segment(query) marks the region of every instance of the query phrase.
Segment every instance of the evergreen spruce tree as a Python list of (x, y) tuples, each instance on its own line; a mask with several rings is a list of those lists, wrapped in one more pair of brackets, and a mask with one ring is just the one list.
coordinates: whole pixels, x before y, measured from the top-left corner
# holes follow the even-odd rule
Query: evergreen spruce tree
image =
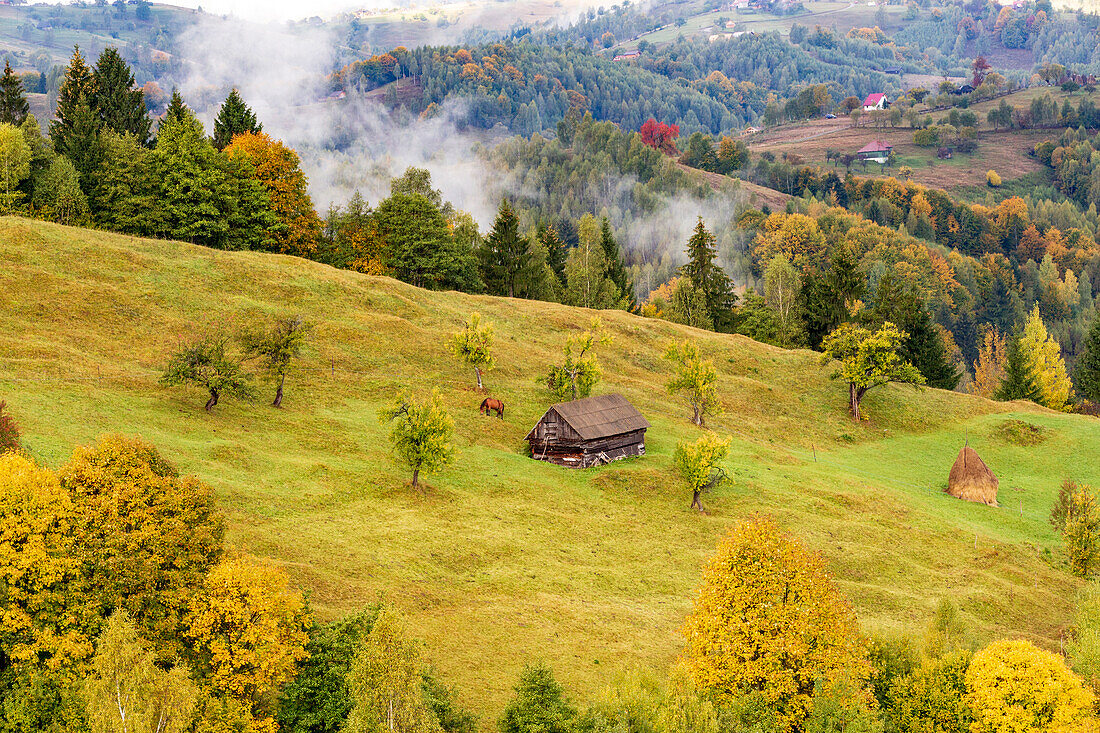
[(1017, 334), (1010, 339), (1008, 346), (1004, 380), (996, 395), (997, 399), (1006, 401), (1017, 400), (1027, 400), (1039, 402), (1041, 395), (1041, 391), (1036, 379), (1035, 368), (1022, 344), (1021, 334)]
[(27, 117), (29, 110), (29, 105), (25, 97), (21, 78), (14, 73), (9, 64), (6, 60), (3, 75), (0, 79), (0, 123), (5, 123), (20, 126)]
[(1100, 316), (1094, 320), (1086, 338), (1083, 347), (1083, 352), (1079, 358), (1075, 374), (1078, 387), (1082, 395), (1091, 402), (1100, 404)]
[(115, 48), (109, 47), (101, 54), (92, 73), (92, 88), (90, 94), (90, 105), (102, 126), (119, 133), (134, 135), (143, 146), (149, 142), (151, 122), (146, 110), (143, 91), (135, 86), (135, 80), (130, 68)]
[(607, 258), (608, 266), (608, 276), (619, 290), (620, 296), (627, 304), (627, 309), (633, 311), (636, 306), (633, 286), (625, 269), (619, 247), (615, 240), (607, 217), (604, 216), (601, 223), (601, 245)]
[(687, 244), (688, 263), (681, 267), (679, 271), (681, 275), (688, 278), (694, 286), (700, 290), (707, 308), (707, 312), (717, 331), (728, 331), (733, 325), (733, 308), (736, 303), (736, 298), (730, 278), (716, 261), (717, 257), (716, 239), (706, 228), (700, 216), (695, 229)]
[(178, 122), (184, 120), (195, 120), (194, 116), (183, 100), (182, 96), (176, 88), (173, 88), (172, 94), (164, 116), (161, 120), (160, 127), (162, 128), (174, 122)]
[(93, 83), (92, 72), (76, 46), (65, 77), (59, 89), (55, 119), (51, 124), (49, 132), (56, 150), (63, 153), (69, 148), (69, 138), (78, 119), (83, 126), (87, 123), (86, 112), (90, 110), (89, 97), (92, 91)]
[(518, 218), (506, 199), (501, 204), (498, 214), (491, 231), (480, 251), (484, 281), (490, 294), (504, 295), (515, 297), (517, 281), (521, 275), (528, 267), (528, 244), (519, 232)]
[(235, 135), (243, 133), (258, 133), (262, 131), (262, 126), (257, 121), (256, 115), (245, 103), (235, 87), (227, 97), (220, 109), (217, 117), (214, 122), (213, 143), (218, 150), (224, 150), (229, 144)]
[(553, 224), (541, 224), (536, 236), (547, 253), (547, 262), (554, 272), (563, 286), (565, 285), (565, 265), (567, 258), (567, 246), (561, 238)]

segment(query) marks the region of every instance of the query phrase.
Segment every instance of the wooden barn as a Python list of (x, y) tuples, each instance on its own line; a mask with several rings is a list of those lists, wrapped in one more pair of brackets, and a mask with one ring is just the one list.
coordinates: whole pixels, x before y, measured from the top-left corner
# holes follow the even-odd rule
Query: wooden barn
[(641, 413), (619, 394), (597, 396), (555, 405), (546, 412), (527, 436), (533, 458), (568, 467), (585, 468), (599, 465), (623, 458), (645, 455), (644, 435), (650, 425)]

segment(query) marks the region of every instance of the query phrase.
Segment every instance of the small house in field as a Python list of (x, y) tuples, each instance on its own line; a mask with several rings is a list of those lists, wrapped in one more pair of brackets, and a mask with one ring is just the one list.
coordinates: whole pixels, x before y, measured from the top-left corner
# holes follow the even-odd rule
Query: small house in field
[(857, 159), (885, 163), (888, 159), (893, 146), (889, 143), (877, 140), (873, 140), (858, 151), (856, 154)]
[(650, 425), (641, 413), (619, 394), (595, 396), (552, 406), (531, 430), (527, 436), (533, 458), (568, 467), (583, 468), (600, 465), (619, 459), (645, 455), (644, 435)]
[(996, 507), (999, 481), (973, 448), (966, 444), (960, 452), (950, 471), (947, 490), (950, 495), (968, 501), (981, 503)]
[(868, 112), (885, 109), (889, 106), (889, 102), (885, 93), (872, 93), (867, 96), (863, 103), (863, 111)]

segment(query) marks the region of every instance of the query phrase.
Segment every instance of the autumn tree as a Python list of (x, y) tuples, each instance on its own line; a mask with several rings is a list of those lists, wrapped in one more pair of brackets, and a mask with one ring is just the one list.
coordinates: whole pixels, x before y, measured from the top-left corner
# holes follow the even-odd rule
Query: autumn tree
[(184, 652), (180, 639), (191, 600), (207, 573), (221, 558), (225, 526), (215, 507), (214, 490), (190, 476), (183, 476), (148, 443), (140, 439), (115, 435), (101, 438), (94, 446), (76, 448), (70, 460), (59, 470), (60, 480), (74, 504), (73, 534), (80, 546), (80, 583), (74, 585), (102, 617), (119, 608), (127, 612), (164, 662)]
[(238, 134), (258, 134), (262, 132), (262, 125), (258, 123), (255, 113), (246, 104), (236, 88), (233, 88), (223, 103), (214, 122), (213, 144), (220, 151), (224, 150)]
[(14, 73), (8, 60), (5, 60), (3, 75), (0, 79), (0, 123), (18, 126), (22, 124), (29, 112), (29, 106), (24, 93), (22, 78)]
[(716, 414), (720, 409), (716, 388), (717, 378), (717, 371), (712, 361), (702, 359), (697, 343), (686, 340), (682, 342), (670, 344), (666, 350), (665, 357), (676, 367), (676, 375), (665, 385), (671, 395), (682, 394), (693, 410), (692, 423), (703, 427), (706, 416)]
[(721, 331), (727, 329), (731, 324), (736, 297), (731, 280), (716, 260), (718, 255), (715, 237), (706, 228), (700, 216), (693, 233), (687, 244), (688, 262), (680, 268), (679, 274), (689, 279), (700, 292), (706, 305), (707, 312), (716, 330)]
[(246, 329), (239, 337), (246, 358), (259, 358), (263, 371), (277, 380), (276, 394), (272, 406), (279, 408), (283, 400), (285, 380), (292, 366), (294, 360), (300, 358), (313, 326), (304, 320), (301, 315), (278, 318), (269, 329)]
[(525, 668), (515, 688), (515, 694), (506, 707), (498, 723), (499, 733), (570, 733), (575, 730), (574, 724), (578, 713), (567, 700), (563, 688), (555, 679), (550, 667), (540, 664)]
[(1020, 346), (1028, 355), (1034, 370), (1036, 383), (1039, 389), (1041, 404), (1053, 410), (1067, 411), (1072, 408), (1073, 390), (1059, 344), (1048, 332), (1036, 303), (1025, 325), (1020, 340)]
[(378, 731), (400, 731), (404, 733), (441, 733), (442, 729), (432, 710), (427, 704), (423, 693), (422, 658), (420, 645), (409, 637), (404, 623), (395, 610), (383, 606), (365, 639), (348, 674), (349, 695), (353, 704), (345, 726), (341, 730), (351, 733), (374, 733)]
[(429, 474), (439, 470), (454, 461), (455, 452), (453, 444), (454, 423), (445, 408), (439, 392), (434, 389), (429, 399), (423, 402), (416, 402), (407, 397), (399, 397), (388, 407), (378, 412), (381, 424), (390, 426), (389, 440), (394, 458), (412, 470), (412, 487), (417, 490), (421, 472)]
[(686, 639), (685, 662), (697, 687), (716, 696), (719, 701), (730, 701), (747, 690), (757, 691), (778, 717), (778, 730), (787, 733), (798, 731), (811, 711), (816, 680), (847, 676), (860, 681), (871, 675), (866, 651), (852, 607), (835, 585), (821, 556), (810, 552), (768, 518), (756, 515), (738, 524), (718, 545), (718, 551), (704, 570), (703, 586), (683, 629)]
[(849, 389), (849, 410), (853, 421), (861, 420), (860, 403), (869, 390), (893, 382), (917, 385), (925, 384), (924, 378), (916, 368), (901, 358), (899, 351), (907, 335), (890, 322), (885, 322), (876, 333), (861, 326), (849, 323), (843, 324), (823, 341), (823, 364), (833, 360), (840, 361), (840, 367), (833, 376), (847, 382)]
[(209, 398), (204, 406), (206, 411), (212, 411), (222, 396), (251, 399), (254, 394), (250, 377), (243, 369), (241, 359), (228, 353), (228, 336), (206, 336), (178, 349), (172, 356), (160, 380), (161, 386), (174, 386), (193, 383), (209, 392)]
[(462, 329), (452, 335), (451, 352), (455, 359), (459, 359), (475, 370), (477, 389), (483, 389), (482, 372), (491, 370), (496, 362), (491, 352), (494, 338), (494, 331), (492, 323), (481, 324), (481, 317), (479, 313), (472, 313), (467, 319)]
[(993, 643), (975, 655), (966, 673), (967, 699), (974, 716), (970, 733), (1001, 733), (1007, 730), (1022, 733), (1095, 730), (1096, 721), (1092, 711), (1094, 696), (1067, 667), (1060, 656), (1037, 648), (1030, 642), (1023, 640), (1001, 640)]
[(719, 465), (728, 453), (731, 441), (708, 433), (692, 443), (681, 441), (677, 444), (673, 458), (673, 463), (681, 478), (692, 492), (691, 508), (703, 512), (701, 501), (702, 494), (717, 489), (727, 478), (725, 471)]
[(239, 156), (249, 163), (255, 180), (262, 184), (268, 195), (270, 207), (278, 222), (271, 234), (276, 252), (309, 258), (317, 251), (321, 230), (321, 223), (308, 192), (308, 182), (301, 168), (299, 156), (293, 149), (261, 132), (244, 132), (235, 136), (224, 152), (231, 157)]
[(115, 48), (109, 46), (99, 57), (93, 70), (89, 103), (103, 129), (109, 129), (121, 134), (132, 135), (141, 144), (146, 144), (150, 137), (151, 120), (146, 109), (143, 90), (136, 86), (132, 71)]
[(991, 400), (995, 397), (1005, 377), (1007, 357), (1007, 339), (992, 327), (986, 330), (974, 367), (974, 379), (971, 385), (971, 392)]
[(285, 572), (246, 556), (226, 557), (211, 570), (191, 603), (185, 638), (191, 643), (197, 671), (206, 678), (218, 695), (245, 704), (261, 728), (272, 728), (277, 695), (282, 685), (294, 675), (297, 663), (305, 658), (309, 624), (308, 612), (301, 594), (290, 589)]
[(90, 654), (92, 646), (87, 634), (86, 614), (70, 591), (78, 575), (79, 558), (73, 544), (72, 527), (74, 509), (69, 496), (52, 471), (39, 467), (19, 453), (0, 454), (0, 596), (3, 600), (3, 622), (0, 626), (0, 656), (8, 667), (34, 667), (42, 663), (56, 669), (84, 659)]
[(595, 347), (599, 345), (609, 345), (613, 337), (603, 329), (602, 321), (598, 317), (591, 320), (588, 329), (577, 335), (571, 335), (566, 339), (563, 364), (550, 366), (546, 384), (554, 399), (559, 402), (589, 397), (593, 387), (599, 380), (602, 373), (599, 363), (594, 354)]
[(81, 689), (91, 733), (182, 733), (190, 728), (198, 694), (186, 667), (178, 664), (166, 672), (156, 665), (154, 654), (139, 637), (138, 630), (124, 611), (116, 611), (111, 615), (99, 637), (91, 672)]
[(674, 141), (679, 135), (679, 125), (661, 123), (650, 117), (641, 127), (639, 131), (643, 143), (668, 155), (675, 155), (679, 154)]

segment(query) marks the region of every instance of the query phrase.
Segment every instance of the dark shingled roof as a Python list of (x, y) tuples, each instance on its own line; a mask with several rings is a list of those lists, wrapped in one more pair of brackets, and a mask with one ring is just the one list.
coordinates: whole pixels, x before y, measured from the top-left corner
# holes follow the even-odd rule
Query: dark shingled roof
[(649, 428), (651, 426), (641, 413), (619, 394), (595, 396), (570, 402), (555, 405), (547, 412), (554, 411), (574, 430), (585, 440), (598, 439)]

